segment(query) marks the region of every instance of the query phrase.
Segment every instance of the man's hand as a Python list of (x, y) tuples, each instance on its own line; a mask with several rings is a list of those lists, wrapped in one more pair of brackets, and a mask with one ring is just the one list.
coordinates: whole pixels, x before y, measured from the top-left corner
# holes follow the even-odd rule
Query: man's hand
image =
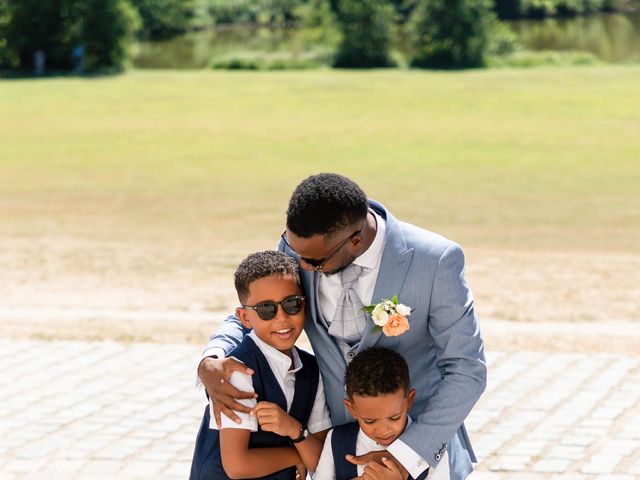
[(264, 431), (272, 432), (284, 437), (289, 437), (294, 439), (298, 437), (300, 432), (301, 426), (299, 422), (282, 410), (282, 408), (276, 404), (271, 402), (261, 401), (253, 408), (253, 413), (257, 418), (259, 424)]
[(242, 363), (230, 358), (217, 359), (210, 357), (202, 359), (198, 368), (198, 374), (214, 406), (214, 415), (217, 426), (221, 429), (221, 412), (237, 423), (241, 422), (240, 418), (235, 414), (233, 410), (245, 413), (249, 413), (252, 409), (236, 401), (238, 399), (256, 398), (258, 395), (253, 392), (246, 392), (239, 390), (232, 385), (229, 381), (233, 372), (237, 371), (251, 375), (255, 372)]
[[(367, 480), (375, 478), (385, 479), (396, 478), (406, 480), (409, 478), (409, 473), (388, 451), (374, 451), (363, 455), (357, 456), (351, 455), (347, 455), (346, 458), (350, 463), (357, 465), (365, 465), (365, 472), (362, 478), (366, 478)], [(394, 472), (388, 466), (389, 462), (394, 464), (399, 475), (398, 477), (393, 476)], [(370, 475), (380, 475), (383, 474), (392, 476), (374, 477)], [(376, 467), (380, 467), (390, 471), (388, 473)], [(367, 477), (367, 471), (369, 471), (369, 477)]]

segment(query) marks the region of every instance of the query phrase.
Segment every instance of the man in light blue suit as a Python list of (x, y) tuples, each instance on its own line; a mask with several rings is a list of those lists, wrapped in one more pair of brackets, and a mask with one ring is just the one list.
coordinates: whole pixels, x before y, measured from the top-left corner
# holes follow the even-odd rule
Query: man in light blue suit
[[(418, 391), (410, 414), (415, 421), (387, 450), (410, 478), (423, 478), (427, 469), (445, 462), (437, 471), (447, 464), (450, 480), (462, 480), (469, 474), (476, 459), (463, 423), (487, 385), (483, 345), (472, 297), (464, 276), (464, 256), (459, 246), (439, 235), (399, 221), (381, 204), (369, 199), (353, 181), (336, 174), (320, 174), (305, 179), (293, 192), (287, 213), (287, 228), (278, 247), (298, 260), (303, 270), (302, 279), (308, 304), (305, 330), (313, 348), (323, 377), (326, 398), (334, 426), (352, 421), (343, 404), (345, 394), (343, 384), (346, 366), (356, 353), (374, 345), (390, 348), (402, 354), (409, 365), (412, 386)], [(227, 382), (234, 370), (246, 371), (242, 365), (225, 357), (240, 341), (246, 332), (235, 317), (229, 317), (211, 338), (197, 371), (217, 409), (234, 418), (233, 410), (248, 411), (237, 399), (246, 397)], [(394, 296), (411, 309), (409, 331), (399, 336), (385, 336), (362, 312), (362, 305), (374, 304)], [(381, 453), (371, 453), (358, 458), (359, 462), (380, 461)]]

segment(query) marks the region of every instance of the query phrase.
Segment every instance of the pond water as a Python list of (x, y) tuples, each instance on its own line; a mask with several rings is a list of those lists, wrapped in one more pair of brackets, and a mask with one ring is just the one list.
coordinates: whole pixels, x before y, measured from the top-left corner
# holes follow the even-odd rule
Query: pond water
[[(578, 50), (589, 51), (604, 61), (615, 63), (640, 62), (640, 13), (628, 14), (602, 14), (585, 17), (535, 20), (522, 20), (507, 22), (511, 29), (517, 34), (520, 41), (526, 48), (533, 50)], [(210, 66), (216, 58), (233, 51), (261, 51), (296, 50), (301, 51), (308, 47), (306, 35), (296, 30), (276, 30), (244, 26), (219, 28), (214, 30), (190, 33), (167, 41), (155, 42), (139, 42), (134, 49), (133, 63), (136, 68), (173, 68), (177, 69), (204, 68)]]

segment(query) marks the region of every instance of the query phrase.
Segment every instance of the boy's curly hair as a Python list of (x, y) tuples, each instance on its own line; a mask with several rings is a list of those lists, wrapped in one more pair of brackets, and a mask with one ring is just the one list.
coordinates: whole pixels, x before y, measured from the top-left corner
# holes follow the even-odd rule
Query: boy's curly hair
[(410, 379), (408, 367), (404, 358), (398, 353), (389, 349), (380, 347), (371, 347), (357, 354), (347, 368), (345, 376), (345, 384), (348, 397), (352, 399), (354, 395), (374, 397), (383, 394), (393, 393), (402, 388), (405, 394), (410, 390)]
[(259, 279), (273, 275), (291, 275), (299, 286), (300, 282), (299, 268), (297, 262), (291, 257), (283, 253), (271, 250), (255, 252), (249, 255), (242, 261), (235, 272), (234, 277), (236, 292), (241, 303), (244, 303), (249, 295), (249, 287), (251, 283)]

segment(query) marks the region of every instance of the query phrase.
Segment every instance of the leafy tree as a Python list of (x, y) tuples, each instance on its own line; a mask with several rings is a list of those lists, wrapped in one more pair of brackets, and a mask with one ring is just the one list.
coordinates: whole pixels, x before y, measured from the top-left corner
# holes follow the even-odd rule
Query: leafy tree
[(43, 52), (46, 57), (46, 69), (63, 70), (70, 68), (71, 64), (71, 45), (78, 40), (78, 35), (76, 9), (77, 0), (8, 0), (9, 23), (6, 28), (6, 38), (7, 46), (15, 56), (17, 69), (31, 70), (34, 62), (34, 54), (39, 51)]
[(522, 4), (521, 0), (494, 0), (495, 8), (494, 8), (496, 13), (500, 19), (513, 19), (520, 18), (523, 12), (522, 9)]
[(138, 10), (142, 23), (142, 28), (141, 33), (146, 37), (158, 39), (165, 39), (178, 34), (186, 32), (191, 26), (197, 9), (202, 7), (197, 0), (132, 0), (132, 4)]
[[(74, 51), (82, 50), (85, 69), (89, 71), (119, 70), (123, 68), (127, 51), (126, 46), (139, 20), (137, 13), (127, 0), (0, 0), (6, 2), (9, 20), (6, 26), (6, 44), (11, 67), (23, 70), (32, 70), (34, 65), (34, 57), (39, 51), (44, 54), (46, 71), (69, 71), (75, 67)], [(2, 9), (0, 4), (0, 19), (2, 16)]]
[(117, 71), (123, 69), (127, 58), (127, 49), (136, 29), (140, 27), (140, 20), (134, 8), (125, 0), (83, 0), (81, 14), (82, 22), (82, 41), (85, 51), (85, 66), (88, 71)]
[(0, 68), (4, 68), (12, 65), (13, 61), (11, 54), (7, 46), (7, 29), (9, 22), (9, 9), (7, 0), (0, 0)]
[(341, 0), (339, 4), (338, 19), (338, 26), (343, 36), (333, 66), (341, 68), (364, 68), (387, 67), (392, 65), (389, 55), (394, 18), (394, 9), (386, 0)]
[(412, 17), (410, 27), (412, 42), (415, 53), (411, 61), (411, 66), (422, 68), (455, 69), (479, 67), (484, 65), (485, 50), (488, 44), (488, 38), (491, 24), (494, 18), (492, 11), (492, 0), (421, 0)]

